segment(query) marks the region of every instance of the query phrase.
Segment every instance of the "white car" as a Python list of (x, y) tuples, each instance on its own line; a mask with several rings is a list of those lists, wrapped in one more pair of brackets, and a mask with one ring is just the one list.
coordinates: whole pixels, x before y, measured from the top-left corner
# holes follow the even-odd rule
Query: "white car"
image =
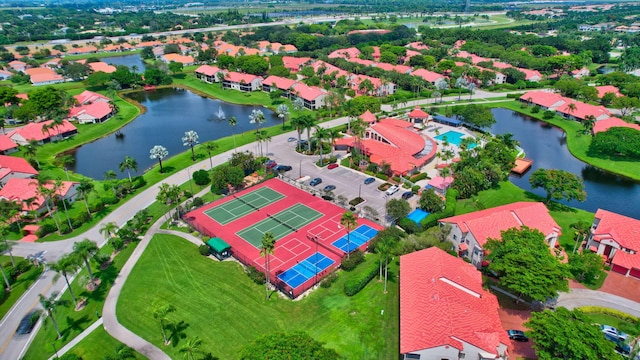
[(399, 187), (396, 185), (392, 185), (391, 187), (386, 190), (386, 195), (392, 195), (397, 192), (399, 191)]
[(606, 334), (610, 335), (624, 341), (628, 338), (628, 334), (619, 331), (614, 327), (607, 325), (601, 325), (601, 331)]

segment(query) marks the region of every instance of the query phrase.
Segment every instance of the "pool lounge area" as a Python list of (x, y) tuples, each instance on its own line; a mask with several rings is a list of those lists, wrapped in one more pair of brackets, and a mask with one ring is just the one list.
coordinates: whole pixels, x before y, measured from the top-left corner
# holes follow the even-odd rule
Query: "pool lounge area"
[[(437, 140), (443, 142), (446, 140), (447, 142), (456, 146), (459, 147), (463, 137), (467, 135), (456, 131), (450, 130), (443, 134), (438, 135), (434, 137)], [(468, 148), (471, 149), (477, 146), (475, 142), (470, 144)]]

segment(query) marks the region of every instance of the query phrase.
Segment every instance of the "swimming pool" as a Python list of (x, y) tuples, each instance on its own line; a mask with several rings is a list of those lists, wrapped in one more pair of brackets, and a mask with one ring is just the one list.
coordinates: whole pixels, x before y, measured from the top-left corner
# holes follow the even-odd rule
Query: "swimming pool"
[(420, 225), (421, 221), (429, 215), (429, 212), (427, 212), (423, 210), (418, 208), (409, 214), (407, 217), (408, 218), (417, 224)]
[[(459, 147), (463, 136), (465, 136), (465, 134), (455, 131), (451, 130), (443, 134), (440, 134), (434, 138), (440, 141), (445, 141), (445, 137), (446, 141)], [(468, 148), (471, 149), (478, 145), (475, 143), (471, 143)]]

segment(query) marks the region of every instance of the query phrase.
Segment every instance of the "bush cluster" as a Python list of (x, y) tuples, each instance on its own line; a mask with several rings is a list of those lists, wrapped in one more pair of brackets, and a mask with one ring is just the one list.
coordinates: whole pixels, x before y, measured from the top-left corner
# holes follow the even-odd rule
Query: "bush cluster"
[(602, 314), (612, 316), (627, 322), (636, 323), (640, 322), (640, 319), (636, 317), (618, 310), (607, 308), (595, 306), (585, 306), (578, 309), (584, 313), (591, 314)]
[(18, 276), (30, 270), (32, 266), (33, 266), (31, 262), (27, 260), (24, 260), (17, 262), (15, 267), (11, 268), (10, 272), (10, 276), (13, 280), (17, 279)]
[(343, 257), (341, 261), (341, 268), (346, 271), (350, 271), (354, 270), (357, 266), (363, 262), (364, 262), (364, 253), (358, 249), (350, 253), (349, 257)]
[(353, 296), (363, 289), (374, 277), (378, 274), (379, 268), (378, 264), (374, 262), (366, 270), (359, 273), (355, 276), (345, 282), (344, 287), (344, 293), (348, 296)]
[(192, 176), (194, 181), (196, 184), (201, 186), (206, 185), (211, 181), (211, 178), (209, 174), (206, 170), (200, 169), (202, 170), (195, 171)]
[(423, 180), (428, 178), (428, 174), (426, 173), (419, 173), (414, 175), (413, 174), (410, 178), (411, 183), (412, 182), (416, 182), (420, 180)]
[(208, 245), (205, 244), (201, 244), (198, 249), (200, 254), (204, 256), (208, 256), (209, 254), (209, 250), (210, 250)]
[(408, 234), (413, 234), (419, 232), (420, 232), (420, 226), (412, 220), (408, 218), (403, 218), (398, 221), (398, 226), (399, 226)]
[(438, 220), (449, 217), (455, 215), (457, 192), (455, 189), (451, 188), (447, 190), (446, 197), (445, 207), (444, 211), (436, 213), (431, 213), (421, 221), (420, 228), (426, 229), (437, 225)]
[(259, 285), (264, 285), (266, 281), (266, 277), (265, 274), (259, 271), (254, 267), (252, 266), (248, 266), (246, 270), (249, 277), (253, 282)]
[(333, 283), (337, 280), (338, 276), (337, 271), (336, 273), (335, 271), (330, 273), (326, 276), (324, 278), (320, 283), (320, 286), (324, 288), (330, 288)]

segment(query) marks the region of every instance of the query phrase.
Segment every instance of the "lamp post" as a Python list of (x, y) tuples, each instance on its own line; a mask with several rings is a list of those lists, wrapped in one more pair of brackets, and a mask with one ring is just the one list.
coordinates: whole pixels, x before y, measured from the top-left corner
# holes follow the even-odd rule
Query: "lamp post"
[(60, 358), (58, 356), (57, 350), (58, 351), (56, 347), (55, 342), (52, 342), (52, 345), (54, 349), (55, 357), (56, 359)]
[(358, 198), (361, 198), (361, 190), (362, 184), (360, 184), (359, 187)]
[(302, 159), (300, 159), (299, 162), (299, 177), (302, 177), (302, 166), (301, 168), (302, 164), (301, 166), (302, 162)]

